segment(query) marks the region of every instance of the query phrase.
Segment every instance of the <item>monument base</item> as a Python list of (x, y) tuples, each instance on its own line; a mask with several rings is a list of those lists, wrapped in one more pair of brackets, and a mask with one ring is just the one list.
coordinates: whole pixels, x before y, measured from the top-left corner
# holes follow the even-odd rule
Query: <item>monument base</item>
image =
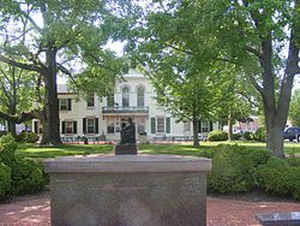
[(211, 160), (201, 158), (166, 155), (103, 155), (95, 157), (65, 157), (45, 161), (45, 170), (50, 174), (51, 226), (85, 226), (206, 226), (206, 175), (211, 168)]
[(136, 155), (137, 153), (137, 145), (135, 144), (117, 144), (116, 146), (115, 144), (114, 151), (115, 155), (123, 155), (121, 154), (126, 155), (131, 154)]

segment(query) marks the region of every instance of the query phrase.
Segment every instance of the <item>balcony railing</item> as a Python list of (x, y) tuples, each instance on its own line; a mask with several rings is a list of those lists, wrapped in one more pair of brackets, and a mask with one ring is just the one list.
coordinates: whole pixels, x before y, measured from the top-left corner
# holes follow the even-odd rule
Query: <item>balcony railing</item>
[(111, 107), (105, 106), (106, 107), (102, 107), (102, 112), (105, 113), (148, 113), (149, 111), (149, 107), (147, 106), (142, 107), (132, 106), (125, 107), (123, 106), (115, 106)]

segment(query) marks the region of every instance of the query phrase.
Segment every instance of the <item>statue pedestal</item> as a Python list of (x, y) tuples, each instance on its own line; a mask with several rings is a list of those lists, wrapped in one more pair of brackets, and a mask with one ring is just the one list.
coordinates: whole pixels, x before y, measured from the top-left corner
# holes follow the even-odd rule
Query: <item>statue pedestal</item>
[(51, 226), (58, 226), (142, 226), (206, 226), (206, 176), (211, 167), (211, 160), (202, 158), (176, 156), (168, 155), (99, 155), (101, 156), (67, 157), (45, 160), (45, 168), (50, 176), (51, 214)]
[(131, 154), (136, 155), (137, 153), (137, 145), (135, 144), (118, 144), (114, 146), (114, 151), (115, 155), (123, 155), (121, 154), (126, 155)]

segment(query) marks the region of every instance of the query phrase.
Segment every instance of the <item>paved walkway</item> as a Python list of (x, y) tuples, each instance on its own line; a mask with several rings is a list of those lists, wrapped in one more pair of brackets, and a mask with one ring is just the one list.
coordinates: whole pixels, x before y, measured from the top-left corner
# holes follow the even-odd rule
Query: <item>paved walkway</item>
[[(255, 214), (260, 213), (296, 211), (300, 211), (300, 202), (286, 201), (268, 199), (258, 200), (255, 195), (254, 198), (249, 197), (243, 198), (214, 197), (208, 197), (207, 201), (208, 205), (207, 214), (207, 218), (208, 226), (243, 226), (254, 225), (258, 226), (259, 225), (255, 218)], [(50, 208), (49, 193), (44, 193), (39, 195), (20, 197), (16, 198), (16, 200), (6, 204), (0, 204), (0, 226), (43, 226), (50, 225)]]

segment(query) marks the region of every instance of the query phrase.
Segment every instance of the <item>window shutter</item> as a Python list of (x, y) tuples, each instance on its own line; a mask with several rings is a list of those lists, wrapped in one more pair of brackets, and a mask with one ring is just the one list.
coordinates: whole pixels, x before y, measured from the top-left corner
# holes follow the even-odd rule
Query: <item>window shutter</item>
[(201, 119), (200, 121), (199, 119), (199, 125), (198, 132), (201, 133), (202, 131)]
[(151, 120), (151, 133), (154, 134), (155, 134), (156, 130), (156, 121), (154, 117), (152, 117)]
[(95, 120), (95, 133), (98, 134), (99, 132), (99, 120), (97, 117)]
[(62, 134), (65, 134), (65, 122), (62, 122)]
[(213, 131), (213, 122), (210, 121), (210, 131)]
[(77, 121), (74, 121), (73, 124), (73, 133), (76, 134), (77, 134)]
[(38, 121), (34, 121), (34, 132), (38, 134)]
[(170, 118), (168, 118), (170, 117), (166, 118), (166, 133), (170, 134), (168, 133), (172, 132), (169, 130), (171, 130), (170, 125)]
[(82, 126), (83, 130), (83, 134), (87, 133), (86, 132), (86, 118), (83, 118), (83, 125)]
[(68, 99), (68, 110), (71, 111), (72, 109), (72, 99)]
[(57, 99), (57, 102), (58, 110), (60, 110), (60, 99)]

